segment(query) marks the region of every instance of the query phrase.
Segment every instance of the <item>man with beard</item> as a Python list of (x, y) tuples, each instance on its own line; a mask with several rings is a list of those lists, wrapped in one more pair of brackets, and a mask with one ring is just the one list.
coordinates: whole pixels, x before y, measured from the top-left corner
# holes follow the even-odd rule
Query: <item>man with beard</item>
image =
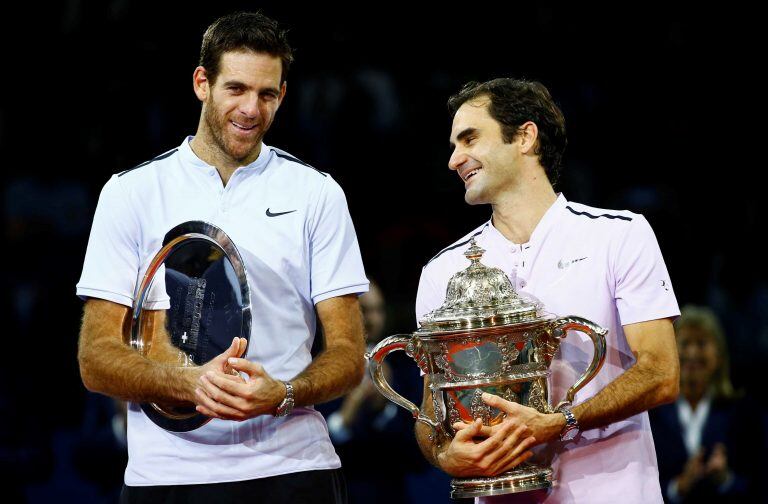
[[(100, 196), (77, 293), (86, 300), (78, 354), (83, 382), (90, 390), (131, 401), (128, 413), (129, 458), (121, 501), (126, 502), (242, 502), (253, 499), (268, 502), (344, 502), (346, 494), (338, 458), (329, 440), (324, 420), (311, 406), (338, 397), (358, 384), (362, 376), (364, 343), (357, 295), (368, 289), (353, 225), (342, 190), (332, 178), (285, 152), (262, 142), (286, 93), (286, 75), (293, 53), (278, 23), (258, 13), (240, 13), (217, 19), (204, 34), (199, 65), (193, 73), (194, 92), (203, 105), (196, 136), (186, 138), (179, 147), (109, 179)], [(245, 263), (254, 311), (248, 353), (244, 355), (245, 339), (235, 338), (229, 349), (203, 366), (182, 368), (150, 361), (122, 344), (122, 329), (130, 314), (137, 277), (160, 248), (166, 231), (188, 220), (205, 220), (223, 229), (238, 247)], [(137, 405), (146, 402), (196, 405), (197, 411), (214, 419), (202, 427), (187, 433), (169, 432), (153, 424)], [(313, 359), (310, 353), (318, 316), (325, 338), (325, 349)]]

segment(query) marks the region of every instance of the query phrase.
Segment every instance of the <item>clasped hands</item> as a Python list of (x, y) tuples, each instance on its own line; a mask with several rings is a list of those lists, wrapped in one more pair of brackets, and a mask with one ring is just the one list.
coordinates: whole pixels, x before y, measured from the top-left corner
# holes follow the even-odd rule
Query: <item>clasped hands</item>
[(264, 369), (262, 365), (243, 358), (247, 343), (246, 338), (234, 338), (229, 348), (203, 366), (188, 368), (188, 382), (192, 393), (190, 399), (195, 403), (197, 412), (210, 417), (228, 420), (242, 421), (260, 415), (273, 413), (286, 394), (286, 387), (281, 381), (273, 379)]
[(564, 416), (560, 413), (544, 414), (533, 408), (509, 401), (495, 395), (484, 393), (481, 399), (488, 405), (505, 413), (506, 417), (500, 423), (493, 426), (484, 426), (480, 418), (471, 423), (458, 422), (452, 425), (456, 433), (448, 446), (437, 455), (437, 460), (441, 468), (450, 475), (458, 477), (479, 476), (494, 476), (510, 470), (529, 459), (534, 454), (529, 449), (536, 445), (547, 442), (557, 437), (565, 424)]

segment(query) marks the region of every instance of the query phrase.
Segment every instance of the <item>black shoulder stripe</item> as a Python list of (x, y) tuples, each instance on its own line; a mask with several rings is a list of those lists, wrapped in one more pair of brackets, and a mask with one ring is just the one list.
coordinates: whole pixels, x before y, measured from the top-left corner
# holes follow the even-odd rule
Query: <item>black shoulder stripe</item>
[(488, 226), (487, 222), (480, 230), (473, 234), (467, 239), (461, 242), (450, 246), (442, 250), (431, 259), (427, 263), (427, 265), (436, 259), (444, 253), (467, 244), (476, 236), (482, 233), (484, 229)]
[(172, 150), (158, 156), (148, 161), (146, 161), (134, 167), (119, 173), (118, 176), (119, 177), (129, 172), (147, 165), (153, 162), (164, 159), (172, 155), (179, 150), (176, 148), (172, 149)]
[(325, 177), (327, 175), (319, 170), (308, 164), (296, 158), (278, 150), (274, 149), (274, 151), (277, 156), (294, 162), (310, 168), (314, 170), (318, 173)]
[(582, 215), (588, 217), (592, 219), (597, 219), (601, 217), (612, 219), (617, 219), (629, 221), (632, 221), (633, 219), (629, 217), (616, 215), (604, 214), (597, 216), (590, 214), (586, 212), (578, 212), (573, 209), (569, 206), (565, 206), (569, 211), (576, 215)]

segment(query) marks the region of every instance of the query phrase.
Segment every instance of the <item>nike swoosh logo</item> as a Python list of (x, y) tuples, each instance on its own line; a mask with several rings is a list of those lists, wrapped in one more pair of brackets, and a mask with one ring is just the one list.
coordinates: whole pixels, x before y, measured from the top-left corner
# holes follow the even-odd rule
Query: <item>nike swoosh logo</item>
[(559, 269), (563, 269), (568, 268), (571, 264), (582, 261), (588, 258), (589, 257), (584, 257), (580, 258), (568, 261), (564, 261), (561, 259), (558, 263), (558, 267)]
[(293, 210), (284, 212), (279, 212), (275, 213), (271, 212), (269, 208), (266, 211), (266, 215), (269, 217), (275, 217), (291, 213), (296, 211), (297, 210)]

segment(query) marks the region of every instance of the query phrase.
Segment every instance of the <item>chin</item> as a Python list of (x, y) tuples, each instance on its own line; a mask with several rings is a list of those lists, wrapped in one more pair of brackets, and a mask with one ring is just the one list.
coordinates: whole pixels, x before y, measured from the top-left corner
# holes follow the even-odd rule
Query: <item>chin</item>
[(465, 194), (465, 202), (470, 205), (475, 205), (486, 204), (487, 202), (485, 198), (484, 199), (482, 195), (472, 191), (467, 191)]
[(239, 143), (232, 143), (227, 146), (228, 154), (234, 159), (238, 160), (247, 158), (258, 146), (260, 142), (254, 142), (256, 143), (244, 145)]

